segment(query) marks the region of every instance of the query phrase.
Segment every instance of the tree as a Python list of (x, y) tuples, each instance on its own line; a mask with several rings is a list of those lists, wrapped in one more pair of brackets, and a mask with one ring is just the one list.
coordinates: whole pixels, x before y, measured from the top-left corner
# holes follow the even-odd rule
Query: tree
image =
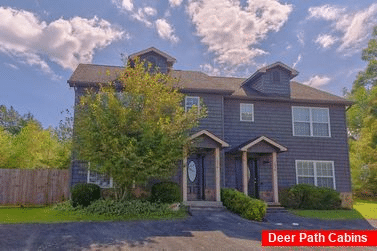
[(0, 168), (6, 166), (10, 157), (11, 153), (12, 141), (11, 143), (12, 138), (11, 134), (5, 130), (5, 129), (0, 126)]
[(29, 121), (33, 121), (40, 124), (37, 120), (35, 120), (33, 115), (30, 112), (21, 116), (12, 106), (8, 109), (5, 105), (0, 105), (0, 126), (13, 135), (19, 134), (21, 130)]
[(353, 85), (352, 91), (347, 94), (348, 98), (356, 103), (347, 111), (347, 118), (349, 133), (351, 137), (349, 142), (350, 148), (350, 158), (353, 183), (355, 190), (377, 195), (377, 39), (377, 25), (374, 29), (372, 38), (369, 42), (367, 48), (362, 51), (362, 59), (368, 62), (366, 70), (359, 73)]
[[(170, 76), (151, 70), (150, 65), (146, 68), (144, 63), (136, 61), (133, 67), (128, 66), (118, 79), (116, 84), (109, 84), (102, 86), (97, 94), (93, 89), (82, 97), (77, 108), (77, 114), (75, 122), (75, 141), (74, 148), (78, 154), (79, 158), (90, 162), (90, 167), (101, 173), (111, 176), (116, 184), (118, 198), (125, 195), (133, 184), (143, 184), (151, 178), (158, 178), (171, 177), (176, 170), (178, 161), (182, 159), (184, 146), (188, 143), (188, 138), (190, 130), (198, 125), (199, 119), (205, 116), (206, 110), (204, 106), (199, 109), (192, 109), (186, 112), (182, 105), (184, 97), (174, 85), (175, 81)], [(122, 91), (117, 93), (117, 89)]]

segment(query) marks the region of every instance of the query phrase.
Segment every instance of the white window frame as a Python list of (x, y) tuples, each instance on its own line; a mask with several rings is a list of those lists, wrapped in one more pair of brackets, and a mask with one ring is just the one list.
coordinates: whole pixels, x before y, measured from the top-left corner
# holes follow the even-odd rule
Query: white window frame
[[(87, 181), (87, 183), (91, 184), (95, 184), (100, 186), (102, 188), (113, 188), (113, 179), (114, 178), (110, 177), (109, 187), (105, 186), (102, 186), (96, 182), (91, 182), (90, 179), (90, 161), (88, 164)], [(97, 173), (96, 173), (97, 175), (99, 174)]]
[[(331, 137), (331, 128), (330, 121), (329, 108), (323, 107), (316, 107), (298, 106), (292, 106), (292, 122), (293, 136), (300, 137), (320, 137), (327, 138)], [(328, 123), (328, 129), (329, 135), (327, 136), (319, 136), (313, 135), (313, 123), (319, 123), (317, 122), (313, 122), (312, 114), (312, 110), (314, 109), (319, 109), (328, 111), (327, 112), (328, 120), (327, 125)], [(294, 108), (304, 108), (309, 109), (309, 121), (295, 121), (294, 118)], [(305, 122), (310, 124), (310, 135), (295, 135), (295, 122)]]
[[(295, 161), (296, 177), (296, 184), (307, 184), (305, 183), (299, 183), (298, 180), (299, 177), (314, 177), (314, 185), (318, 187), (317, 180), (319, 178), (333, 178), (333, 187), (334, 191), (336, 189), (336, 185), (335, 168), (334, 161), (327, 161), (309, 160), (297, 160)], [(314, 176), (302, 175), (298, 175), (298, 169), (297, 171), (298, 166), (298, 162), (312, 162), (313, 164), (313, 168)], [(317, 163), (331, 163), (332, 167), (332, 176), (320, 176), (318, 177), (317, 172)]]
[[(240, 121), (249, 122), (254, 122), (254, 104), (248, 103), (240, 103)], [(242, 107), (244, 106), (251, 107), (252, 111), (252, 118), (253, 119), (249, 120), (242, 119)]]
[(186, 96), (185, 99), (185, 112), (189, 111), (188, 110), (187, 103), (187, 99), (190, 98), (197, 99), (198, 101), (198, 106), (197, 108), (199, 113), (200, 105), (200, 97), (198, 96)]

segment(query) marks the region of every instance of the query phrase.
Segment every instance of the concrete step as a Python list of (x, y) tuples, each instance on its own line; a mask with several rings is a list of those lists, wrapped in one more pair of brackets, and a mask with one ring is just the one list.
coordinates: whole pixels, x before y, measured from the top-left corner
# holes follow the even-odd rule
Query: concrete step
[(283, 208), (285, 207), (279, 206), (268, 206), (267, 209), (267, 213), (281, 213), (288, 212), (287, 209)]
[(196, 211), (200, 210), (205, 211), (218, 211), (225, 210), (225, 208), (222, 203), (223, 202), (211, 201), (187, 201), (182, 203), (189, 208), (189, 211)]

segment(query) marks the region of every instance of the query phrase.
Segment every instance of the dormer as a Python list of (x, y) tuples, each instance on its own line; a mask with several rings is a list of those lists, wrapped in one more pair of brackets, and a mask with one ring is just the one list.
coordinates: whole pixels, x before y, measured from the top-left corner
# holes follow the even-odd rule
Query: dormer
[(290, 80), (298, 75), (298, 71), (280, 62), (276, 62), (276, 63), (266, 66), (256, 71), (253, 75), (243, 82), (241, 86), (245, 89), (250, 88), (258, 91), (263, 94), (271, 96), (275, 96), (290, 97)]
[(176, 59), (165, 53), (153, 47), (151, 47), (147, 49), (130, 55), (128, 59), (134, 59), (137, 57), (139, 57), (141, 61), (146, 61), (151, 63), (152, 65), (152, 69), (156, 67), (158, 68), (160, 72), (165, 73), (167, 73), (172, 70), (173, 66), (173, 65), (176, 61)]

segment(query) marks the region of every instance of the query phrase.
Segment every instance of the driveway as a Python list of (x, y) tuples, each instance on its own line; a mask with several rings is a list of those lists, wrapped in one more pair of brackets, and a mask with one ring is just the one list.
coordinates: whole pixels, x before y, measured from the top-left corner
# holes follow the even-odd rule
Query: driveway
[[(14, 224), (0, 225), (0, 250), (269, 250), (277, 248), (267, 248), (261, 247), (261, 231), (269, 229), (374, 229), (366, 220), (359, 220), (333, 221), (307, 219), (287, 213), (278, 213), (266, 215), (267, 222), (255, 222), (246, 220), (227, 211), (216, 212), (210, 211), (193, 211), (192, 216), (182, 220), (147, 221), (111, 222), (83, 222), (56, 224)], [(358, 250), (375, 250), (375, 248), (364, 248)], [(279, 250), (292, 250), (292, 248), (279, 248)], [(313, 250), (313, 248), (301, 248), (305, 250)], [(323, 247), (317, 249), (323, 250)], [(346, 250), (342, 248), (338, 250)]]

